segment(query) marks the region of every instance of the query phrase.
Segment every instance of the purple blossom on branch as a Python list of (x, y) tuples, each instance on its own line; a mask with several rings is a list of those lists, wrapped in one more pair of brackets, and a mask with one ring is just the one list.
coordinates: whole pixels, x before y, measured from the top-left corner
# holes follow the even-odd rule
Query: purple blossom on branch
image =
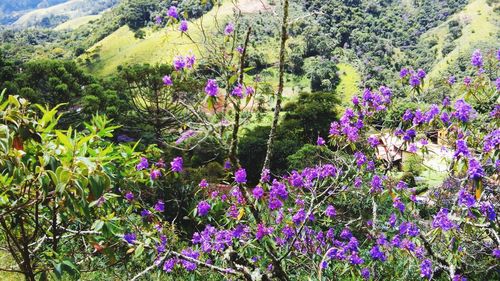
[(218, 89), (217, 81), (214, 79), (209, 79), (207, 82), (205, 89), (205, 93), (209, 96), (215, 97), (217, 95)]

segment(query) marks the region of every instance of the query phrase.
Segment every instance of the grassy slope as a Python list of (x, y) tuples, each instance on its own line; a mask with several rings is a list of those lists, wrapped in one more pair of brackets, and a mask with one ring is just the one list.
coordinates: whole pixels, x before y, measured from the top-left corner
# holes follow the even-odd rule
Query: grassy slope
[(337, 89), (337, 92), (340, 97), (342, 104), (350, 103), (352, 98), (359, 90), (359, 84), (361, 80), (361, 77), (357, 70), (351, 65), (346, 63), (338, 64), (340, 79), (340, 83)]
[(20, 17), (17, 21), (13, 23), (13, 26), (20, 27), (28, 27), (39, 24), (42, 19), (46, 17), (55, 16), (67, 16), (71, 19), (78, 18), (90, 14), (90, 10), (91, 11), (96, 8), (95, 2), (90, 2), (87, 0), (71, 0), (66, 2), (45, 8), (39, 9), (34, 10)]
[(69, 20), (55, 27), (54, 30), (58, 31), (65, 30), (73, 30), (88, 23), (101, 17), (101, 15), (87, 15), (89, 16), (84, 16)]
[[(114, 72), (119, 65), (123, 65), (137, 63), (155, 63), (166, 62), (170, 63), (175, 55), (186, 54), (191, 51), (196, 55), (200, 53), (196, 46), (187, 36), (183, 35), (177, 30), (177, 26), (157, 30), (153, 28), (143, 28), (147, 36), (143, 39), (136, 39), (133, 32), (126, 26), (119, 29), (90, 48), (87, 55), (80, 56), (84, 61), (90, 55), (95, 53), (99, 54), (99, 59), (91, 64), (89, 70), (94, 73), (100, 75), (105, 76)], [(189, 23), (189, 34), (194, 42), (201, 42), (202, 36), (201, 26), (208, 32), (215, 29), (216, 23), (215, 17), (217, 17), (218, 22), (222, 22), (225, 17), (232, 15), (234, 5), (229, 1), (224, 1), (223, 5), (213, 9), (201, 18)]]
[[(500, 30), (498, 19), (494, 12), (492, 7), (487, 4), (485, 0), (475, 0), (465, 7), (463, 11), (451, 17), (448, 21), (443, 23), (437, 27), (427, 32), (423, 38), (427, 38), (434, 37), (438, 39), (438, 43), (436, 47), (438, 56), (435, 64), (433, 68), (429, 73), (429, 79), (440, 78), (440, 73), (446, 72), (447, 67), (452, 63), (464, 52), (470, 52), (471, 45), (478, 42), (493, 42), (497, 41), (496, 37)], [(456, 47), (453, 51), (443, 57), (441, 51), (443, 47), (445, 38), (448, 33), (448, 22), (453, 19), (456, 19), (464, 24), (462, 31), (462, 36), (455, 41)]]

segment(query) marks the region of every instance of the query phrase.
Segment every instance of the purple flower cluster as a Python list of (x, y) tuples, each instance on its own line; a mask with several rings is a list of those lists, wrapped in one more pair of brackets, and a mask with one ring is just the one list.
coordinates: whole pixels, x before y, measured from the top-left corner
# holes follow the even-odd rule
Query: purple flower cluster
[(431, 279), (432, 273), (433, 272), (432, 267), (432, 263), (429, 259), (425, 259), (421, 264), (420, 266), (421, 276), (422, 277), (427, 279)]
[(175, 157), (171, 162), (171, 170), (174, 172), (182, 172), (183, 168), (183, 161), (182, 157)]
[(205, 89), (205, 93), (209, 96), (213, 97), (217, 96), (218, 89), (218, 85), (216, 80), (214, 79), (209, 79), (207, 82)]
[(478, 49), (476, 49), (473, 53), (471, 57), (471, 64), (476, 67), (478, 68), (482, 68), (483, 66), (483, 58), (480, 50)]
[(168, 9), (167, 14), (167, 16), (172, 18), (177, 19), (178, 17), (178, 12), (177, 7), (173, 6), (172, 6)]
[(197, 206), (197, 214), (200, 216), (206, 216), (209, 212), (211, 209), (211, 205), (206, 201), (200, 201)]
[(147, 169), (149, 166), (148, 159), (144, 157), (141, 157), (139, 164), (136, 165), (136, 170), (140, 171), (141, 170)]
[(196, 57), (193, 55), (190, 55), (186, 56), (177, 56), (174, 58), (173, 65), (175, 71), (180, 71), (186, 68), (187, 69), (192, 69), (196, 61)]
[(449, 210), (445, 208), (442, 208), (434, 217), (432, 224), (432, 227), (441, 229), (444, 231), (448, 231), (457, 227), (449, 218)]
[(235, 177), (235, 181), (238, 183), (243, 184), (247, 182), (247, 177), (246, 170), (242, 168), (237, 171), (236, 170)]
[(462, 99), (460, 99), (456, 101), (455, 106), (455, 110), (452, 114), (453, 117), (463, 122), (467, 122), (472, 118), (474, 117), (474, 112), (471, 106), (466, 102)]

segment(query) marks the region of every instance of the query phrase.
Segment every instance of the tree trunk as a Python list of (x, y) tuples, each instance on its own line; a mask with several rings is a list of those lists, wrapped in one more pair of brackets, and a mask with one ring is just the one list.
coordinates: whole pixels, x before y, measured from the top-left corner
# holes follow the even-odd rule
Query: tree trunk
[(279, 81), (278, 90), (276, 94), (276, 107), (275, 105), (273, 120), (267, 143), (267, 149), (264, 163), (262, 171), (269, 169), (270, 165), (271, 158), (273, 153), (273, 146), (277, 128), (280, 114), (284, 84), (285, 59), (286, 47), (286, 42), (288, 38), (287, 32), (288, 22), (288, 14), (289, 2), (288, 0), (284, 0), (283, 12), (283, 16), (281, 38), (280, 54), (279, 69)]
[[(233, 128), (231, 146), (229, 156), (230, 161), (233, 168), (236, 169), (240, 166), (239, 161), (237, 156), (238, 144), (238, 136), (240, 124), (240, 101), (238, 98), (238, 101), (233, 103), (234, 108), (235, 112), (235, 118)], [(251, 27), (249, 27), (246, 36), (240, 61), (240, 70), (238, 81), (239, 85), (243, 85), (244, 81), (244, 68), (246, 53), (248, 45), (251, 32)]]

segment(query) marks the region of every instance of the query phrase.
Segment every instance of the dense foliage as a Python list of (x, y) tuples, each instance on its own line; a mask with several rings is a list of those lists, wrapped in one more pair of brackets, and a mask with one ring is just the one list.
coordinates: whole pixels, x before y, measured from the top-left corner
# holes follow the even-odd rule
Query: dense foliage
[[(105, 78), (91, 76), (70, 60), (12, 58), (13, 34), (0, 60), (0, 128), (0, 250), (10, 254), (12, 267), (0, 262), (0, 270), (24, 275), (27, 280), (67, 279), (226, 280), (495, 280), (500, 278), (499, 198), (500, 186), (500, 49), (492, 43), (456, 60), (441, 80), (430, 80), (426, 71), (433, 58), (411, 59), (427, 48), (417, 37), (465, 5), (465, 1), (411, 1), (412, 10), (396, 1), (315, 1), (292, 1), (290, 9), (296, 20), (288, 20), (288, 1), (284, 1), (282, 21), (266, 19), (266, 14), (252, 16), (239, 14), (203, 33), (203, 44), (212, 51), (180, 53), (165, 64), (120, 66), (115, 74)], [(98, 23), (104, 25), (89, 42), (126, 23), (141, 38), (144, 26), (171, 30), (189, 38), (192, 25), (185, 19), (200, 16), (213, 6), (212, 1), (157, 1), (127, 0), (71, 37)], [(339, 70), (347, 58), (362, 71), (364, 89), (346, 100)], [(273, 63), (262, 57), (262, 46), (279, 38), (280, 44), (276, 91), (273, 82)], [(451, 43), (462, 34), (460, 22), (448, 21)], [(402, 60), (394, 60), (395, 49), (414, 46)], [(306, 86), (286, 92), (283, 87), (293, 79)], [(77, 40), (73, 47), (87, 44)]]

